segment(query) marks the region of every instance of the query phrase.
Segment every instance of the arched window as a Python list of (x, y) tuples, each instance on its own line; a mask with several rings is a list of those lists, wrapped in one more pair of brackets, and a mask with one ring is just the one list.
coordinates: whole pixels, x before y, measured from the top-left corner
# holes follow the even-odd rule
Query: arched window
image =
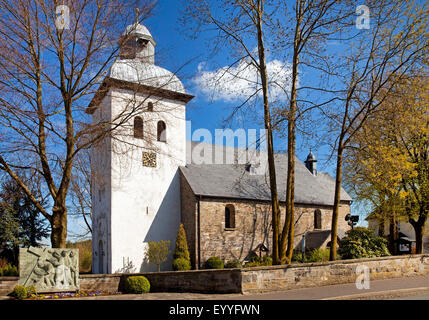
[(143, 119), (140, 117), (138, 116), (134, 118), (134, 137), (137, 138), (142, 139), (143, 137)]
[(322, 214), (320, 209), (316, 209), (314, 212), (314, 229), (321, 229), (322, 227)]
[(157, 141), (164, 142), (166, 142), (166, 125), (164, 121), (158, 121), (157, 128)]
[(225, 208), (225, 228), (235, 228), (235, 210), (234, 206), (229, 204)]
[(149, 101), (147, 109), (149, 112), (153, 112), (153, 104), (154, 103), (150, 102)]

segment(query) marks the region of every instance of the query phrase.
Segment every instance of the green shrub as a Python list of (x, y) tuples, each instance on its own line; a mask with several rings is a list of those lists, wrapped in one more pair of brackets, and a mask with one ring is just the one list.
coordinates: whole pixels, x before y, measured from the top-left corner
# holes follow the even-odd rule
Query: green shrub
[(186, 236), (186, 232), (182, 223), (179, 228), (177, 236), (175, 245), (176, 245), (173, 258), (175, 259), (182, 258), (187, 260), (190, 261), (190, 256), (187, 244)]
[(27, 289), (24, 287), (26, 286), (18, 285), (16, 286), (15, 286), (13, 291), (12, 294), (14, 297), (20, 300), (27, 298)]
[(267, 266), (271, 266), (272, 264), (272, 258), (269, 256), (260, 257), (258, 256), (252, 256), (249, 263), (248, 261), (245, 265), (245, 267), (250, 267)]
[(260, 262), (254, 262), (256, 261), (252, 262), (253, 261), (245, 263), (245, 266), (246, 268), (255, 267), (261, 266)]
[(11, 264), (8, 264), (2, 268), (0, 268), (0, 276), (19, 276), (19, 274), (18, 270), (16, 266), (12, 266)]
[(190, 256), (187, 244), (186, 236), (186, 232), (182, 223), (179, 228), (178, 233), (176, 238), (175, 249), (173, 257), (173, 270), (177, 271), (180, 270), (190, 270), (191, 268)]
[(250, 262), (255, 263), (260, 263), (262, 262), (262, 258), (258, 257), (260, 256), (255, 255), (250, 258)]
[(222, 269), (224, 268), (224, 264), (222, 260), (218, 257), (211, 257), (206, 261), (205, 266), (205, 268), (208, 269)]
[(325, 248), (318, 248), (310, 251), (307, 255), (305, 259), (305, 262), (322, 262), (329, 261), (330, 254), (330, 250)]
[(263, 266), (271, 266), (272, 264), (272, 258), (270, 256), (266, 256), (262, 258), (262, 262), (261, 262)]
[(347, 236), (339, 242), (339, 247), (338, 252), (343, 259), (348, 259), (369, 258), (374, 257), (389, 256), (390, 254), (387, 247), (387, 240), (381, 237), (375, 236), (372, 230), (367, 228), (362, 227), (358, 227), (354, 229), (346, 232)]
[(161, 240), (159, 241), (149, 241), (146, 250), (145, 256), (148, 261), (153, 264), (157, 265), (158, 269), (158, 272), (160, 272), (160, 268), (161, 264), (165, 262), (170, 251), (169, 248), (170, 244), (170, 240)]
[(178, 271), (189, 270), (191, 269), (191, 265), (189, 261), (184, 258), (177, 258), (173, 260), (172, 266), (174, 271)]
[[(292, 258), (292, 262), (298, 262), (302, 263), (303, 261), (303, 255), (301, 251), (295, 250), (294, 252), (293, 250)], [(306, 258), (304, 254), (304, 263), (306, 259)]]
[(143, 276), (131, 276), (126, 279), (125, 284), (125, 291), (128, 293), (133, 293), (137, 294), (148, 293), (150, 290), (150, 284), (147, 278)]
[(230, 261), (225, 264), (225, 268), (242, 268), (242, 264), (241, 261), (235, 259)]
[(31, 285), (32, 286), (26, 287), (27, 293), (27, 297), (31, 297), (31, 295), (35, 295), (37, 294), (37, 290), (36, 290), (35, 286)]

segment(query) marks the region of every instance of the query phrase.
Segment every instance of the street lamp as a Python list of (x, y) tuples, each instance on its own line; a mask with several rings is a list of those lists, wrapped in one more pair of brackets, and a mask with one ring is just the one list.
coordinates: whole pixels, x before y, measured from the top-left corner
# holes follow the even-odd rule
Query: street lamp
[(348, 214), (345, 217), (345, 221), (348, 221), (348, 225), (351, 226), (352, 230), (353, 230), (354, 225), (356, 225), (359, 220), (359, 216), (358, 215), (354, 215)]

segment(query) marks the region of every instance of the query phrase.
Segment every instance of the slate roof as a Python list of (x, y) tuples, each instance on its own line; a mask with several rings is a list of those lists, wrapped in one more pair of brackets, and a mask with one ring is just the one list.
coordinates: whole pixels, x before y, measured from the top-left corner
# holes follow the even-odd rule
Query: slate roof
[[(195, 164), (188, 158), (188, 165), (179, 168), (196, 196), (197, 195), (221, 198), (228, 198), (258, 200), (266, 201), (271, 199), (268, 173), (262, 174), (253, 174), (246, 170), (246, 164)], [(335, 181), (328, 173), (320, 172), (315, 176), (311, 173), (299, 159), (295, 157), (295, 203), (314, 205), (322, 205), (333, 206), (334, 196)], [(287, 169), (287, 154), (275, 154), (276, 174), (279, 198), (281, 202), (285, 201)], [(341, 201), (352, 201), (352, 199), (343, 188), (341, 194)], [(197, 144), (193, 142), (191, 146), (188, 143), (188, 149), (192, 150)], [(237, 149), (229, 147), (232, 150), (236, 152)]]

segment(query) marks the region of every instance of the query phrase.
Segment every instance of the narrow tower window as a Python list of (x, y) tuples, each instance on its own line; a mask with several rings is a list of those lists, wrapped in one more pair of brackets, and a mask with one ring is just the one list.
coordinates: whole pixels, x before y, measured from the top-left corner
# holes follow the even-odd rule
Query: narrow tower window
[(316, 209), (314, 212), (314, 229), (321, 229), (322, 227), (322, 216), (321, 211), (320, 209)]
[(235, 210), (234, 206), (229, 204), (225, 208), (225, 228), (235, 228)]
[(143, 120), (142, 118), (137, 116), (137, 117), (134, 118), (134, 137), (136, 138), (143, 139)]
[(158, 121), (157, 128), (157, 141), (164, 142), (166, 142), (166, 125), (164, 121)]
[(153, 104), (154, 103), (150, 102), (149, 101), (147, 109), (149, 112), (153, 112)]

